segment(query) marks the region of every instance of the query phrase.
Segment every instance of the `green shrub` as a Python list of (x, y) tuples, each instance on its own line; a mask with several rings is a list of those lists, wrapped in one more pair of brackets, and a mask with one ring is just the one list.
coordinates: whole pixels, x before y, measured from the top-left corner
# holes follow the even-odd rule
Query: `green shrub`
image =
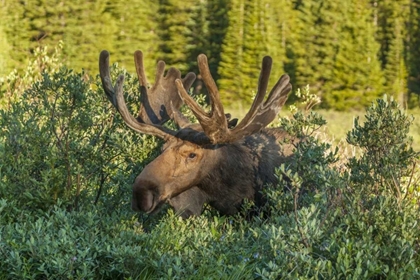
[(51, 56), (48, 53), (48, 46), (40, 46), (34, 49), (34, 52), (32, 60), (27, 66), (24, 72), (20, 74), (15, 70), (5, 77), (0, 77), (0, 108), (9, 108), (13, 102), (14, 102), (20, 97), (22, 92), (32, 86), (36, 82), (42, 80), (42, 73), (47, 72), (51, 74), (57, 72), (62, 65), (62, 61), (63, 59), (61, 53), (63, 46), (62, 42), (59, 42)]
[[(244, 220), (244, 213), (229, 218), (207, 210), (201, 216), (183, 220), (169, 210), (154, 216), (137, 216), (129, 210), (130, 184), (146, 163), (156, 156), (159, 143), (153, 138), (136, 134), (127, 128), (106, 99), (98, 78), (93, 80), (83, 74), (63, 69), (53, 73), (44, 73), (41, 80), (30, 87), (6, 110), (1, 111), (0, 126), (0, 260), (0, 279), (384, 279), (420, 279), (420, 246), (418, 184), (412, 170), (419, 156), (411, 150), (407, 132), (411, 122), (392, 101), (380, 100), (368, 109), (364, 126), (357, 123), (349, 135), (349, 142), (363, 149), (360, 157), (350, 159), (343, 172), (336, 163), (345, 161), (339, 151), (316, 136), (326, 122), (315, 113), (294, 111), (293, 117), (282, 120), (281, 125), (290, 133), (302, 139), (295, 147), (295, 162), (278, 168), (276, 175), (283, 179), (278, 186), (267, 186), (265, 191), (271, 215), (267, 219), (259, 216)], [(125, 89), (129, 104), (138, 104), (137, 81), (127, 74)], [(306, 112), (315, 104), (308, 99), (304, 105)], [(114, 67), (112, 71), (113, 77), (123, 72)]]
[[(41, 80), (25, 91), (17, 101), (11, 104), (10, 110), (0, 110), (0, 138), (2, 142), (0, 171), (2, 178), (0, 189), (1, 197), (16, 199), (22, 209), (45, 210), (56, 204), (59, 198), (63, 205), (69, 209), (77, 208), (81, 205), (101, 202), (109, 205), (110, 209), (128, 201), (128, 183), (133, 181), (133, 177), (150, 156), (157, 143), (153, 138), (139, 135), (128, 129), (107, 102), (98, 78), (94, 81), (82, 73), (74, 73), (70, 70), (64, 68), (52, 74), (44, 73)], [(128, 76), (125, 90), (129, 92), (129, 99), (132, 104), (139, 100), (135, 80)], [(115, 76), (118, 71), (114, 69)]]
[(413, 192), (407, 185), (408, 179), (413, 173), (419, 153), (417, 153), (411, 148), (412, 138), (407, 135), (414, 118), (406, 115), (397, 102), (392, 99), (389, 100), (385, 95), (384, 99), (380, 99), (367, 109), (364, 125), (360, 125), (357, 117), (354, 122), (354, 128), (347, 135), (347, 142), (362, 149), (363, 153), (360, 158), (352, 157), (347, 165), (350, 171), (350, 180), (354, 188), (367, 198), (371, 195), (377, 196), (383, 194), (388, 194), (395, 197), (399, 202), (408, 195)]
[(0, 264), (0, 279), (120, 279), (130, 276), (130, 270), (133, 274), (141, 273), (141, 257), (138, 262), (137, 252), (142, 243), (144, 236), (138, 234), (139, 230), (133, 230), (123, 223), (124, 216), (117, 210), (112, 214), (103, 215), (98, 211), (75, 211), (69, 212), (54, 206), (49, 212), (37, 217), (29, 214), (17, 223), (3, 224), (0, 229), (0, 250), (2, 257)]
[[(359, 160), (354, 158), (350, 159), (348, 166), (348, 173), (335, 169), (334, 164), (338, 159), (339, 153), (326, 143), (312, 136), (325, 123), (316, 113), (304, 114), (300, 112), (294, 114), (294, 119), (283, 119), (282, 124), (291, 134), (296, 135), (304, 140), (296, 145), (295, 160), (292, 164), (282, 166), (278, 171), (279, 178), (285, 176), (289, 179), (280, 183), (289, 185), (289, 191), (284, 191), (280, 188), (268, 188), (267, 192), (272, 213), (279, 213), (254, 231), (271, 239), (265, 251), (270, 252), (266, 261), (257, 266), (256, 274), (263, 279), (295, 278), (348, 279), (369, 279), (373, 278), (412, 279), (420, 276), (419, 267), (420, 258), (418, 252), (420, 237), (418, 229), (418, 200), (406, 194), (419, 192), (419, 186), (407, 187), (411, 180), (407, 180), (407, 176), (411, 176), (418, 156), (411, 148), (407, 133), (411, 123), (393, 100), (389, 104), (386, 100), (379, 100), (368, 109), (365, 126), (356, 125), (354, 130), (348, 134), (353, 136), (353, 143), (366, 148)], [(367, 174), (378, 176), (383, 184), (379, 191), (376, 187), (378, 180), (356, 180)], [(376, 148), (385, 149), (390, 153), (372, 153)], [(360, 172), (366, 162), (371, 169), (367, 172)], [(397, 186), (404, 196), (400, 196), (394, 191)], [(380, 131), (381, 137), (371, 136)], [(386, 129), (380, 125), (386, 122)], [(360, 189), (364, 190), (362, 195)]]

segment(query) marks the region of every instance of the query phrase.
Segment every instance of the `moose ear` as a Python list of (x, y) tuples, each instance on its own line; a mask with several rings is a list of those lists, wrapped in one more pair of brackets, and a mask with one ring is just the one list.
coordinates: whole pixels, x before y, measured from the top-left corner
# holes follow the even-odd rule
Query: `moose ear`
[(238, 121), (238, 120), (239, 119), (235, 118), (231, 120), (231, 116), (232, 117), (230, 113), (226, 113), (225, 115), (227, 122), (228, 127), (229, 129), (233, 128), (237, 125)]
[(234, 128), (237, 124), (238, 123), (238, 119), (236, 118), (233, 119), (228, 121), (228, 128), (230, 129)]

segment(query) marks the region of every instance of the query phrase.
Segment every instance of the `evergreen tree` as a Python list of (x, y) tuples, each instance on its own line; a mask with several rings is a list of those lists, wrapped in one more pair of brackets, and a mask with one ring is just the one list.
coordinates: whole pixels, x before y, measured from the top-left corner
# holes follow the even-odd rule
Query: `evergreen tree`
[[(10, 50), (11, 50), (9, 42), (8, 42), (4, 24), (4, 22), (0, 22), (0, 77), (6, 75), (12, 70), (9, 64), (10, 64), (10, 60), (9, 58), (11, 54), (10, 55)], [(4, 15), (5, 10), (3, 9), (4, 10), (0, 10), (0, 16), (1, 18), (5, 18), (5, 13)]]
[(135, 72), (135, 66), (133, 60), (133, 55), (136, 50), (142, 50), (145, 56), (144, 63), (146, 74), (150, 77), (154, 77), (158, 48), (157, 40), (158, 41), (156, 16), (158, 6), (155, 0), (131, 0), (126, 2), (116, 1), (109, 2), (107, 9), (115, 22), (116, 26), (116, 31), (112, 34), (114, 38), (112, 60), (117, 62), (130, 72)]
[(3, 30), (5, 37), (3, 40), (7, 41), (10, 47), (9, 61), (4, 63), (11, 69), (17, 69), (18, 71), (22, 70), (28, 64), (30, 55), (31, 54), (29, 46), (32, 39), (29, 33), (30, 18), (26, 17), (25, 18), (24, 7), (20, 1), (6, 0), (1, 8), (3, 12), (2, 21)]
[[(321, 96), (325, 107), (343, 109), (357, 105), (362, 106), (383, 92), (394, 94), (402, 103), (411, 100), (405, 95), (420, 96), (420, 0), (345, 0), (341, 1), (325, 0), (215, 0), (186, 1), (174, 0), (129, 0), (125, 2), (110, 0), (69, 1), (47, 0), (17, 1), (2, 0), (0, 31), (0, 76), (8, 73), (14, 68), (20, 70), (28, 64), (28, 59), (38, 46), (50, 45), (48, 50), (52, 52), (59, 41), (63, 41), (63, 63), (77, 71), (84, 67), (91, 74), (96, 75), (98, 54), (103, 48), (112, 52), (112, 62), (118, 62), (129, 71), (134, 72), (133, 53), (137, 48), (145, 52), (145, 64), (148, 76), (153, 77), (156, 60), (163, 59), (168, 65), (177, 67), (184, 74), (189, 71), (198, 72), (196, 59), (199, 52), (208, 55), (211, 72), (219, 86), (224, 103), (248, 106), (256, 89), (262, 56), (271, 55), (274, 61), (270, 85), (285, 71), (290, 75), (295, 88), (310, 84), (312, 90)], [(195, 85), (197, 93), (202, 90), (199, 83)]]
[(209, 26), (207, 18), (208, 18), (207, 1), (201, 0), (192, 8), (190, 20), (186, 24), (188, 28), (185, 33), (186, 37), (185, 48), (188, 54), (188, 57), (186, 63), (188, 63), (188, 70), (196, 72), (198, 71), (197, 64), (197, 56), (202, 53), (207, 54), (209, 43)]
[[(68, 58), (68, 63), (74, 70), (79, 71), (83, 68), (87, 70), (90, 74), (94, 75), (98, 73), (97, 64), (99, 52), (104, 49), (110, 50), (113, 53), (113, 41), (108, 38), (112, 38), (116, 31), (115, 23), (107, 9), (107, 0), (94, 0), (90, 1), (78, 0), (77, 1), (67, 2), (65, 8), (66, 13), (61, 15), (59, 13), (55, 18), (59, 24), (61, 18), (65, 23), (62, 36), (64, 44), (64, 55)], [(59, 6), (63, 1), (57, 1)]]
[(294, 14), (295, 11), (292, 8), (292, 1), (288, 0), (273, 0), (267, 2), (263, 11), (265, 23), (264, 23), (266, 42), (267, 40), (267, 54), (273, 58), (273, 66), (270, 79), (271, 85), (275, 83), (281, 75), (287, 73), (291, 76), (292, 73), (288, 73), (287, 68), (288, 61), (287, 58), (287, 49), (292, 41), (294, 32), (293, 28)]
[(20, 64), (26, 65), (27, 58), (38, 45), (51, 46), (55, 46), (60, 40), (64, 42), (64, 47), (63, 52), (67, 61), (67, 65), (79, 71), (82, 67), (88, 70), (93, 74), (98, 72), (97, 67), (98, 54), (102, 48), (112, 50), (112, 40), (107, 39), (116, 31), (110, 15), (106, 13), (107, 1), (103, 0), (99, 0), (85, 1), (81, 0), (66, 2), (55, 0), (38, 0), (22, 2), (8, 0), (7, 10), (11, 13), (14, 20), (6, 27), (6, 32), (9, 40), (12, 46), (14, 55), (16, 55), (16, 65), (18, 69)]
[(383, 75), (377, 55), (379, 51), (379, 45), (374, 37), (375, 29), (372, 21), (371, 10), (366, 6), (370, 5), (363, 0), (340, 1), (342, 8), (341, 20), (338, 31), (339, 36), (337, 48), (337, 53), (334, 59), (333, 69), (333, 78), (328, 81), (324, 87), (327, 91), (323, 96), (324, 101), (328, 107), (341, 110), (358, 108), (366, 106), (372, 101), (380, 96), (383, 92)]
[(246, 15), (244, 19), (243, 54), (241, 71), (242, 79), (242, 90), (238, 96), (243, 100), (245, 104), (250, 104), (252, 100), (252, 96), (255, 95), (260, 67), (261, 67), (261, 61), (263, 57), (267, 52), (268, 47), (265, 26), (264, 27), (265, 21), (263, 0), (252, 1), (245, 1), (245, 7)]
[(377, 57), (379, 45), (374, 39), (375, 31), (372, 21), (371, 11), (368, 4), (360, 0), (344, 0), (339, 2), (330, 0), (313, 1), (309, 0), (295, 1), (297, 9), (297, 19), (295, 28), (297, 32), (296, 38), (291, 44), (288, 54), (292, 61), (292, 66), (287, 66), (294, 71), (294, 78), (298, 88), (309, 84), (313, 92), (317, 93), (323, 100), (322, 106), (341, 110), (365, 105), (382, 93), (382, 87), (383, 77)]
[(328, 90), (324, 85), (332, 80), (334, 75), (333, 70), (334, 61), (340, 40), (338, 38), (343, 6), (347, 0), (338, 2), (333, 0), (323, 0), (317, 1), (307, 0), (303, 0), (296, 4), (297, 9), (296, 16), (296, 20), (294, 29), (296, 33), (289, 49), (288, 55), (292, 62), (288, 69), (293, 70), (292, 75), (294, 79), (295, 86), (300, 88), (309, 84), (313, 92), (323, 96)]
[(407, 96), (407, 72), (405, 60), (407, 31), (405, 27), (409, 17), (409, 6), (410, 0), (386, 0), (378, 1), (374, 0), (372, 4), (374, 16), (373, 18), (374, 22), (377, 26), (376, 38), (380, 44), (380, 49), (379, 56), (384, 73), (385, 79), (385, 91), (389, 94), (394, 95), (401, 104), (405, 103)]
[(408, 99), (412, 102), (411, 106), (420, 106), (420, 0), (410, 0), (410, 10), (408, 30), (407, 41), (408, 48), (406, 56), (407, 56), (408, 79), (409, 95), (410, 95)]
[[(202, 53), (206, 54), (208, 58), (209, 66), (212, 75), (215, 80), (220, 79), (217, 70), (220, 60), (222, 43), (225, 36), (228, 23), (227, 8), (228, 0), (200, 0), (193, 9), (191, 19), (188, 23), (188, 44), (187, 48), (189, 55), (188, 59), (189, 69), (188, 71), (192, 71), (198, 74), (197, 61), (197, 56)], [(201, 79), (198, 76), (198, 81)], [(197, 90), (198, 93), (201, 90)]]
[(160, 0), (159, 3), (157, 16), (158, 26), (157, 32), (159, 40), (159, 50), (158, 57), (163, 60), (169, 65), (178, 68), (182, 73), (186, 73), (190, 67), (187, 62), (188, 54), (186, 49), (187, 43), (188, 28), (187, 24), (191, 19), (193, 10), (195, 6), (196, 1), (189, 0), (185, 1), (175, 0)]
[(285, 49), (283, 42), (285, 40), (281, 29), (284, 19), (283, 14), (275, 8), (280, 6), (273, 1), (265, 0), (254, 1), (246, 0), (237, 0), (232, 2), (228, 13), (229, 23), (225, 39), (222, 45), (221, 61), (219, 65), (218, 72), (221, 78), (218, 82), (222, 93), (223, 102), (232, 105), (236, 100), (239, 107), (243, 105), (247, 106), (252, 102), (252, 98), (257, 88), (258, 79), (262, 58), (266, 55), (272, 56), (274, 60), (274, 70), (272, 73), (271, 79), (274, 83), (284, 71), (283, 64)]
[(397, 19), (394, 23), (394, 37), (390, 40), (387, 53), (386, 62), (384, 70), (385, 84), (385, 90), (388, 95), (393, 95), (400, 104), (406, 104), (408, 91), (407, 84), (407, 71), (404, 54), (405, 53), (404, 46), (404, 37), (403, 30), (404, 30), (402, 22)]
[(220, 76), (218, 72), (218, 67), (220, 63), (221, 59), (222, 48), (222, 44), (226, 35), (227, 30), (229, 21), (228, 18), (228, 7), (231, 0), (207, 0), (207, 10), (208, 32), (208, 46), (206, 52), (209, 57), (209, 67), (214, 78), (218, 80)]
[(243, 77), (240, 73), (242, 67), (243, 51), (243, 41), (245, 9), (245, 0), (232, 0), (229, 7), (228, 16), (229, 22), (225, 38), (222, 45), (221, 60), (218, 69), (218, 73), (221, 77), (218, 81), (220, 92), (221, 90), (221, 97), (223, 102), (230, 105), (241, 97), (243, 83), (241, 78)]
[[(374, 24), (378, 27), (377, 28), (375, 36), (380, 44), (380, 48), (379, 57), (383, 69), (385, 68), (387, 63), (389, 50), (392, 43), (394, 39), (398, 34), (395, 33), (396, 29), (396, 25), (400, 24), (404, 25), (407, 20), (409, 16), (409, 4), (410, 0), (372, 0), (371, 6)], [(405, 30), (399, 30), (400, 33), (402, 33), (402, 38), (406, 38)]]

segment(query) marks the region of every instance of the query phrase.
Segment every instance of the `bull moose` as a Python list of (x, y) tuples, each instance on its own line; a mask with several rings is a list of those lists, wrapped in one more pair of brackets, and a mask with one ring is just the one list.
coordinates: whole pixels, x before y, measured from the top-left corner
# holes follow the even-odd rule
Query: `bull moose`
[[(204, 204), (208, 204), (223, 214), (230, 215), (237, 213), (244, 200), (254, 201), (256, 206), (264, 204), (264, 196), (260, 193), (265, 184), (276, 184), (278, 180), (275, 175), (275, 168), (292, 159), (293, 143), (279, 144), (282, 139), (292, 139), (282, 128), (266, 128), (275, 118), (286, 101), (291, 88), (289, 76), (285, 74), (276, 83), (265, 99), (273, 60), (267, 56), (263, 58), (256, 96), (249, 111), (239, 123), (224, 112), (218, 89), (209, 69), (207, 58), (203, 53), (197, 57), (200, 74), (209, 94), (210, 112), (204, 111), (188, 93), (196, 77), (195, 73), (188, 73), (182, 80), (180, 71), (174, 68), (169, 68), (165, 76), (165, 62), (158, 61), (154, 84), (149, 88), (143, 65), (143, 53), (139, 51), (134, 52), (134, 59), (140, 86), (140, 110), (136, 118), (127, 109), (123, 94), (124, 75), (119, 76), (113, 87), (109, 67), (109, 53), (105, 50), (100, 53), (99, 62), (100, 75), (104, 91), (127, 125), (137, 132), (152, 135), (163, 139), (164, 143), (161, 154), (143, 169), (133, 183), (131, 206), (133, 210), (154, 214), (167, 202), (184, 218), (194, 215), (200, 215)], [(199, 123), (192, 124), (179, 110), (184, 102), (195, 116)], [(171, 118), (179, 128), (176, 132), (162, 125)]]

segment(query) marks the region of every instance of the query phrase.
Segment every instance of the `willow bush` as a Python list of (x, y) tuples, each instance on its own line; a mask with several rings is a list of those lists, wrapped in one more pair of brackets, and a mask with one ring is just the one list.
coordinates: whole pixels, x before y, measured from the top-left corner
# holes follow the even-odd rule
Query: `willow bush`
[[(9, 108), (0, 111), (0, 137), (2, 141), (1, 170), (3, 187), (0, 189), (1, 197), (15, 199), (20, 207), (36, 210), (46, 210), (59, 202), (69, 208), (77, 208), (83, 205), (101, 202), (117, 207), (126, 202), (126, 195), (133, 170), (139, 170), (157, 144), (153, 138), (141, 136), (128, 130), (119, 117), (115, 117), (115, 112), (109, 105), (102, 90), (99, 79), (93, 80), (83, 73), (75, 73), (68, 69), (63, 68), (51, 74), (44, 73), (41, 79), (26, 90), (21, 95)], [(137, 82), (129, 76), (125, 88), (132, 103), (138, 102)], [(119, 72), (114, 68), (115, 75)]]

